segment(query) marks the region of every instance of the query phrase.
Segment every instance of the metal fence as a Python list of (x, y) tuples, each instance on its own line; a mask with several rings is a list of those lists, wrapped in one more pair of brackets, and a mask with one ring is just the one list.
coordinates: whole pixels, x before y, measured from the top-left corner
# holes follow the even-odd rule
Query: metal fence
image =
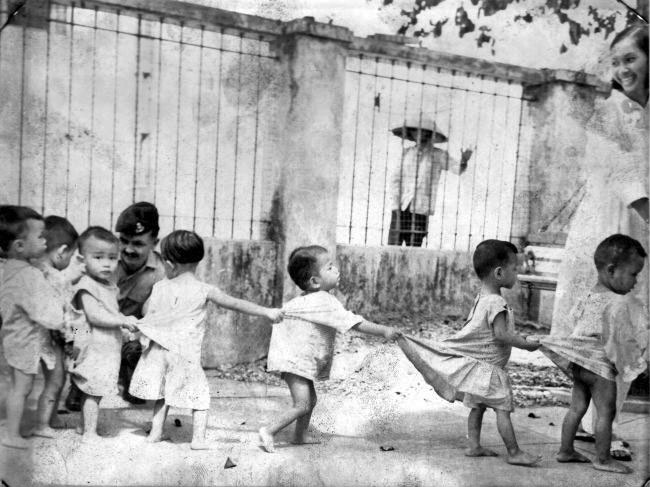
[[(346, 99), (343, 132), (342, 167), (337, 238), (339, 242), (360, 245), (400, 244), (422, 246), (433, 249), (468, 250), (485, 238), (509, 239), (512, 235), (515, 181), (525, 182), (518, 173), (518, 155), (524, 138), (521, 123), (525, 103), (522, 99), (522, 86), (519, 82), (410, 61), (363, 53), (355, 53), (347, 58)], [(422, 129), (427, 118), (433, 122), (442, 142), (422, 151), (418, 157), (415, 143), (393, 134), (414, 119)], [(464, 172), (460, 162), (469, 156)], [(422, 215), (412, 219), (412, 212)]]
[[(119, 11), (80, 7), (71, 2), (52, 3), (43, 13), (42, 26), (13, 22), (2, 31), (0, 46), (0, 83), (2, 123), (0, 142), (3, 176), (0, 180), (0, 202), (32, 206), (48, 214), (64, 215), (80, 228), (93, 223), (111, 228), (119, 212), (133, 201), (150, 200), (160, 209), (162, 234), (176, 228), (191, 228), (202, 234), (228, 238), (260, 238), (268, 205), (260, 188), (267, 169), (262, 162), (265, 145), (264, 127), (269, 125), (273, 112), (264, 93), (276, 63), (267, 40), (242, 33), (210, 30), (161, 17), (124, 15)], [(8, 15), (8, 2), (1, 2), (3, 25)]]

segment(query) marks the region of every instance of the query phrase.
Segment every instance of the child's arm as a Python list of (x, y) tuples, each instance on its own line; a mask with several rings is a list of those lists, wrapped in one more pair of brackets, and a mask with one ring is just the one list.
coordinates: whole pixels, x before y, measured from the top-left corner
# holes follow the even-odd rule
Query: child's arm
[(81, 306), (89, 323), (93, 326), (111, 328), (125, 327), (132, 329), (137, 320), (133, 317), (128, 317), (118, 313), (111, 312), (101, 305), (97, 299), (87, 292), (81, 292), (77, 299)]
[(235, 298), (227, 294), (214, 286), (209, 292), (206, 298), (219, 306), (243, 313), (269, 318), (268, 319), (273, 322), (278, 322), (282, 320), (283, 314), (281, 309), (275, 308), (269, 308), (241, 299)]
[(396, 339), (400, 336), (400, 332), (391, 327), (389, 327), (364, 320), (360, 323), (352, 327), (352, 329), (363, 333), (370, 334), (376, 336), (382, 336), (386, 339), (391, 341)]
[(493, 322), (493, 327), (496, 339), (501, 342), (512, 346), (530, 351), (534, 351), (540, 347), (540, 344), (528, 341), (522, 336), (516, 333), (512, 333), (507, 330), (505, 311), (503, 311), (496, 316)]

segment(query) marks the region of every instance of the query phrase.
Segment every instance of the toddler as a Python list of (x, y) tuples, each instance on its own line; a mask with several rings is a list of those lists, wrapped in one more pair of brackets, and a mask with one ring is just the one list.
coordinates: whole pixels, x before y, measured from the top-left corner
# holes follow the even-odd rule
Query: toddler
[[(486, 407), (496, 411), (497, 429), (507, 448), (507, 462), (514, 465), (531, 466), (540, 461), (542, 457), (532, 455), (521, 450), (518, 445), (510, 416), (514, 409), (511, 385), (505, 368), (510, 357), (512, 347), (533, 351), (540, 347), (515, 332), (514, 318), (512, 310), (501, 295), (501, 288), (512, 288), (517, 280), (517, 249), (511, 242), (496, 240), (485, 240), (478, 245), (473, 255), (473, 265), (481, 284), (480, 290), (465, 324), (462, 329), (451, 337), (432, 345), (405, 337), (398, 342), (405, 353), (441, 397), (451, 402), (460, 399), (470, 410), (468, 421), (468, 432), (469, 446), (465, 454), (470, 457), (497, 456), (496, 452), (481, 446), (480, 437), (483, 417)], [(420, 345), (420, 349), (416, 348), (413, 343)]]
[(57, 359), (49, 331), (61, 329), (63, 325), (63, 302), (57, 295), (40, 270), (30, 263), (34, 259), (40, 259), (46, 253), (46, 242), (43, 236), (44, 224), (42, 216), (30, 208), (6, 205), (0, 207), (0, 247), (6, 256), (0, 288), (0, 312), (3, 322), (0, 331), (4, 354), (10, 368), (11, 382), (6, 400), (7, 420), (7, 430), (1, 442), (5, 446), (15, 448), (28, 448), (29, 442), (19, 434), (26, 399), (33, 387), (35, 376), (41, 366), (45, 379), (44, 391), (39, 399), (37, 415), (40, 419), (48, 416), (48, 394), (55, 389)]
[(161, 241), (161, 256), (165, 263), (166, 278), (154, 285), (146, 309), (145, 317), (136, 324), (144, 337), (144, 350), (134, 372), (129, 391), (135, 397), (155, 401), (151, 431), (147, 441), (156, 442), (163, 440), (163, 427), (170, 406), (192, 409), (193, 423), (193, 434), (190, 447), (195, 450), (210, 448), (205, 438), (210, 397), (207, 379), (201, 364), (201, 350), (206, 327), (207, 302), (248, 314), (265, 317), (274, 322), (282, 317), (282, 310), (263, 307), (247, 301), (229, 296), (216, 287), (198, 280), (195, 274), (197, 266), (204, 256), (204, 245), (202, 240), (194, 231), (176, 230)]
[(270, 425), (259, 430), (262, 447), (269, 453), (274, 452), (274, 435), (291, 423), (296, 422), (292, 443), (297, 444), (315, 443), (307, 434), (311, 416), (317, 400), (314, 381), (328, 379), (332, 361), (336, 331), (345, 332), (351, 329), (393, 340), (397, 338), (398, 332), (392, 328), (366, 321), (363, 317), (346, 310), (330, 292), (339, 285), (339, 272), (325, 248), (318, 246), (296, 248), (290, 255), (288, 267), (289, 276), (304, 293), (285, 304), (283, 308), (285, 320), (273, 327), (267, 364), (268, 371), (279, 371), (290, 389), (294, 405)]
[[(52, 344), (56, 357), (56, 363), (53, 372), (53, 379), (45, 389), (40, 399), (45, 402), (39, 407), (38, 425), (32, 434), (39, 436), (54, 438), (54, 432), (52, 428), (62, 426), (57, 420), (56, 409), (65, 380), (64, 351), (67, 341), (72, 341), (74, 317), (69, 303), (71, 296), (71, 284), (75, 283), (81, 278), (83, 267), (78, 265), (69, 266), (77, 246), (78, 233), (67, 219), (57, 216), (49, 216), (44, 219), (44, 235), (46, 242), (46, 251), (42, 257), (33, 262), (43, 273), (64, 306), (64, 321), (62, 330), (51, 330)], [(67, 269), (66, 273), (62, 272)]]
[(572, 402), (563, 422), (560, 451), (557, 456), (558, 462), (591, 462), (588, 458), (575, 451), (573, 445), (578, 427), (591, 399), (594, 403), (597, 415), (595, 430), (596, 459), (592, 463), (595, 469), (618, 473), (631, 473), (631, 469), (612, 458), (610, 452), (612, 426), (617, 410), (621, 408), (631, 382), (647, 368), (648, 314), (642, 303), (630, 293), (637, 281), (637, 277), (643, 268), (647, 254), (639, 242), (626, 235), (616, 234), (607, 238), (598, 245), (594, 257), (598, 281), (586, 296), (575, 303), (570, 313), (570, 319), (575, 322), (574, 332), (568, 337), (549, 336), (541, 339), (542, 351), (573, 379)]
[(81, 424), (76, 430), (87, 440), (97, 439), (97, 424), (101, 397), (118, 393), (117, 385), (120, 363), (120, 355), (122, 340), (121, 327), (134, 331), (136, 318), (123, 316), (118, 310), (117, 296), (118, 290), (114, 280), (119, 251), (119, 242), (116, 236), (102, 227), (91, 226), (81, 234), (78, 241), (79, 251), (85, 265), (86, 273), (74, 287), (72, 303), (75, 308), (83, 313), (87, 322), (87, 334), (76, 334), (74, 347), (79, 349), (71, 374), (71, 381), (82, 391), (81, 406)]

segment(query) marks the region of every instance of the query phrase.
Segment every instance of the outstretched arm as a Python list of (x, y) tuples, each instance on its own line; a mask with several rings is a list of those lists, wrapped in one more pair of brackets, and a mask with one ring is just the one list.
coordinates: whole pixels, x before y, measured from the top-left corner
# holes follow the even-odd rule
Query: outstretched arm
[(493, 327), (496, 339), (501, 342), (512, 346), (518, 348), (524, 349), (529, 351), (533, 351), (539, 348), (541, 344), (532, 342), (526, 340), (526, 338), (516, 333), (513, 333), (507, 330), (506, 323), (506, 311), (503, 311), (496, 316), (493, 323)]
[(283, 315), (281, 310), (276, 308), (269, 308), (261, 306), (246, 300), (235, 298), (227, 294), (215, 287), (211, 289), (207, 296), (207, 299), (222, 307), (236, 311), (257, 316), (262, 316), (267, 318), (273, 322), (277, 322), (281, 320)]
[(114, 313), (105, 308), (97, 299), (87, 292), (82, 291), (79, 297), (77, 298), (84, 312), (89, 323), (93, 326), (109, 328), (116, 328), (124, 326), (131, 327), (136, 322), (135, 318), (125, 316), (120, 313)]
[(363, 333), (370, 334), (376, 336), (381, 336), (388, 340), (394, 340), (399, 337), (400, 333), (393, 328), (371, 322), (365, 320), (360, 323), (352, 327), (352, 329)]

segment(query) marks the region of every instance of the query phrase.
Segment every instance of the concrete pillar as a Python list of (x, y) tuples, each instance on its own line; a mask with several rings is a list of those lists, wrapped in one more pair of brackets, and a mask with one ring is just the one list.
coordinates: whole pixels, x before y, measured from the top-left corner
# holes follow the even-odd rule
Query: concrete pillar
[(285, 35), (278, 39), (276, 47), (282, 69), (287, 78), (286, 98), (287, 108), (286, 120), (278, 123), (284, 123), (284, 134), (278, 154), (282, 154), (279, 182), (274, 195), (272, 237), (278, 243), (278, 276), (282, 276), (282, 297), (284, 301), (296, 295), (297, 289), (285, 273), (289, 253), (297, 246), (315, 244), (322, 245), (335, 254), (340, 155), (342, 140), (346, 49), (344, 45), (352, 39), (349, 29), (314, 22), (310, 17), (290, 22), (286, 25)]

